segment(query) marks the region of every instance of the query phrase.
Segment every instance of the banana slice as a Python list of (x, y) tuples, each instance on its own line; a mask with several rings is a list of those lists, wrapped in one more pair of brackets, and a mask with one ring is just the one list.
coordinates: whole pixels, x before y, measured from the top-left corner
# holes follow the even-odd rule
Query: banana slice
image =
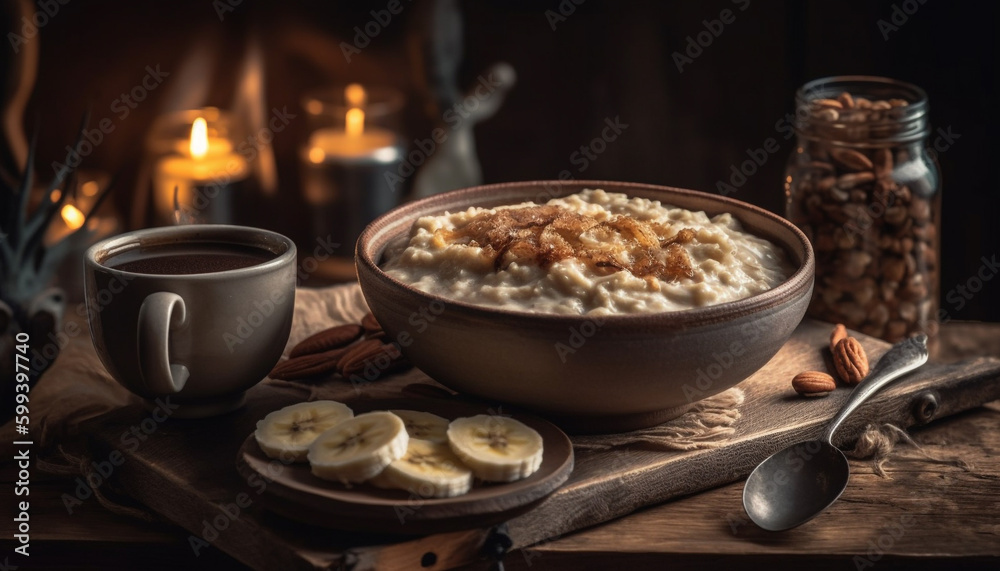
[(391, 482), (390, 482), (386, 475), (386, 470), (384, 470), (375, 476), (367, 480), (366, 483), (382, 489), (394, 489), (397, 487)]
[(437, 443), (448, 443), (447, 432), (449, 420), (431, 413), (411, 410), (390, 410), (404, 421), (407, 432), (411, 438), (425, 440)]
[(402, 420), (392, 413), (380, 411), (362, 414), (347, 420), (325, 431), (310, 445), (307, 457), (313, 474), (324, 479), (339, 481), (346, 484), (363, 482), (377, 475), (393, 461), (402, 457), (406, 452), (409, 438)]
[(477, 477), (485, 481), (509, 482), (528, 477), (540, 467), (543, 455), (543, 442), (541, 436), (533, 429), (514, 419), (491, 415), (479, 415), (471, 417), (456, 419), (450, 423), (447, 432), (450, 447), (464, 464), (468, 466)]
[(442, 498), (459, 496), (468, 492), (472, 485), (473, 474), (452, 451), (447, 443), (440, 443), (411, 438), (406, 451), (403, 457), (390, 463), (379, 475), (370, 482), (379, 487), (403, 489), (421, 498)]
[(288, 406), (269, 414), (258, 422), (254, 435), (256, 440), (267, 456), (284, 461), (302, 462), (306, 461), (308, 447), (322, 432), (354, 416), (352, 410), (344, 404), (334, 401), (313, 401)]

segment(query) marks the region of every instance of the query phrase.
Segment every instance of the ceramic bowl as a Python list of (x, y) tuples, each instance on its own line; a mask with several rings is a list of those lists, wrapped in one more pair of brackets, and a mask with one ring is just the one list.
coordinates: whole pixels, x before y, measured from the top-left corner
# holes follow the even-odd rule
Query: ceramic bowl
[[(488, 185), (450, 192), (408, 203), (374, 220), (360, 236), (356, 251), (356, 265), (362, 291), (375, 317), (414, 365), (444, 385), (462, 393), (536, 410), (578, 431), (619, 430), (654, 424), (678, 415), (694, 402), (732, 387), (762, 367), (788, 339), (804, 315), (812, 293), (815, 257), (806, 236), (788, 221), (766, 210), (729, 198), (689, 190), (642, 184), (600, 181), (535, 181)], [(538, 202), (578, 192), (585, 188), (601, 188), (710, 214), (732, 213), (749, 232), (767, 238), (785, 249), (796, 270), (785, 282), (767, 292), (733, 302), (681, 311), (596, 318), (533, 313), (476, 306), (426, 293), (390, 277), (379, 268), (388, 244), (405, 239), (416, 218), (474, 207), (490, 207), (532, 200)]]

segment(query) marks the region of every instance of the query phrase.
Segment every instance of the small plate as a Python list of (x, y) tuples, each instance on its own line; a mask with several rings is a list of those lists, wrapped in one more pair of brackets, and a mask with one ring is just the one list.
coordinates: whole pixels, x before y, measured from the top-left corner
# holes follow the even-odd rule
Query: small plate
[[(544, 451), (541, 468), (528, 478), (510, 483), (484, 483), (476, 481), (468, 494), (452, 498), (424, 498), (402, 490), (383, 490), (367, 484), (348, 486), (314, 477), (307, 463), (286, 465), (265, 455), (251, 434), (240, 449), (236, 466), (244, 478), (263, 479), (267, 484), (262, 498), (266, 507), (284, 516), (304, 522), (342, 530), (415, 535), (489, 526), (506, 521), (531, 509), (566, 482), (574, 466), (573, 448), (569, 438), (556, 426), (540, 418), (515, 412), (508, 415), (537, 430), (543, 439)], [(488, 409), (487, 405), (458, 401), (409, 399), (373, 399), (346, 403), (356, 414), (375, 410), (406, 409), (430, 412), (449, 419), (484, 414), (509, 413)]]

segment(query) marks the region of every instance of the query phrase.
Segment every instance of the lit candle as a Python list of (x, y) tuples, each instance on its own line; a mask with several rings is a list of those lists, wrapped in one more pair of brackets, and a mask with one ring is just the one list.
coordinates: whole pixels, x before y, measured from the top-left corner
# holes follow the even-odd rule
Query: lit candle
[(367, 124), (366, 109), (368, 95), (362, 86), (353, 83), (344, 90), (346, 105), (343, 128), (321, 128), (311, 134), (302, 155), (304, 195), (313, 215), (312, 231), (319, 236), (331, 235), (333, 240), (341, 244), (341, 251), (337, 254), (343, 261), (343, 271), (334, 270), (338, 278), (349, 278), (353, 270), (353, 256), (354, 244), (364, 227), (376, 217), (396, 206), (401, 198), (384, 176), (388, 173), (395, 173), (403, 158), (404, 150), (399, 135), (387, 129)]
[[(376, 127), (365, 127), (365, 112), (360, 106), (365, 102), (365, 93), (362, 87), (353, 83), (345, 89), (345, 96), (350, 106), (345, 115), (345, 126), (343, 130), (330, 128), (316, 130), (309, 139), (308, 159), (312, 164), (355, 162), (368, 162), (383, 163), (398, 160), (401, 154), (398, 137), (391, 131)], [(317, 197), (322, 201), (323, 197)]]
[[(224, 138), (209, 136), (207, 122), (202, 116), (193, 121), (189, 140), (183, 143), (176, 154), (165, 157), (157, 163), (154, 175), (154, 197), (158, 222), (163, 223), (199, 222), (218, 223), (231, 223), (235, 189), (234, 184), (247, 178), (250, 166), (243, 157), (233, 151), (232, 143)], [(177, 206), (179, 210), (175, 211), (175, 194)], [(178, 214), (184, 219), (177, 219)]]

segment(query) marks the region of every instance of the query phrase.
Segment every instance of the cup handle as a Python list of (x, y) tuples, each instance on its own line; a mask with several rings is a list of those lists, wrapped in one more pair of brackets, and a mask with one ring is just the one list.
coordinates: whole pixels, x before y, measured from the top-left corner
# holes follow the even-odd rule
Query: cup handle
[(138, 352), (140, 369), (146, 389), (150, 392), (159, 395), (168, 395), (177, 393), (184, 387), (190, 373), (185, 365), (171, 364), (169, 358), (169, 340), (170, 330), (183, 326), (186, 320), (186, 308), (183, 300), (179, 295), (169, 292), (157, 292), (146, 297), (139, 311), (137, 335)]

